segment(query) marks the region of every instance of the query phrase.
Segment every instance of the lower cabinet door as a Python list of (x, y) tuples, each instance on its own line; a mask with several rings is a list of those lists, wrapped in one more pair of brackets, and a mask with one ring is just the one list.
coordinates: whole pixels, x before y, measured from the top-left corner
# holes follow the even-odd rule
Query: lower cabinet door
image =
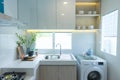
[(43, 65), (45, 66), (41, 65), (40, 64), (39, 71), (39, 80), (77, 80), (76, 77), (76, 66), (74, 65), (68, 65), (70, 66), (62, 65), (58, 65), (60, 66), (56, 65), (58, 66), (52, 65), (54, 66), (50, 65)]
[(59, 66), (59, 80), (77, 80), (76, 77), (76, 66)]
[(48, 65), (43, 66), (41, 65), (39, 69), (40, 73), (39, 74), (39, 80), (58, 80), (58, 74), (59, 70), (58, 72), (58, 66), (54, 66)]

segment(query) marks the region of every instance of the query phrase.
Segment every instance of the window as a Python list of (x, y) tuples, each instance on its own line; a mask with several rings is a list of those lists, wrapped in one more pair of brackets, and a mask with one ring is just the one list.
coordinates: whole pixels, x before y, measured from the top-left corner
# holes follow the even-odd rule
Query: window
[[(62, 49), (71, 49), (71, 34), (69, 33), (55, 33), (55, 44), (56, 46), (59, 42), (62, 46)], [(58, 47), (55, 47), (55, 49), (58, 49)]]
[(114, 11), (102, 17), (102, 41), (101, 50), (109, 54), (115, 55), (116, 56), (117, 42), (117, 33), (118, 19), (118, 10)]
[(56, 49), (60, 48), (55, 46), (59, 43), (60, 45), (61, 43), (62, 49), (71, 49), (72, 47), (72, 33), (37, 33), (36, 43), (35, 48), (38, 49)]
[(36, 43), (36, 47), (35, 45), (36, 49), (52, 49), (53, 43), (52, 45), (53, 37), (52, 33), (37, 33)]

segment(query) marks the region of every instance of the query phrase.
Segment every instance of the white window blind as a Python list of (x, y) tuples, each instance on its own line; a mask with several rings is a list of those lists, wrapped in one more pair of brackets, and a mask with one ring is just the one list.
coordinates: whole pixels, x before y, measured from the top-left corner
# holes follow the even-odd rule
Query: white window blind
[(117, 10), (115, 11), (114, 11), (104, 16), (102, 16), (102, 43), (101, 50), (107, 53), (114, 55), (116, 55), (117, 43), (117, 34), (118, 20), (118, 10)]

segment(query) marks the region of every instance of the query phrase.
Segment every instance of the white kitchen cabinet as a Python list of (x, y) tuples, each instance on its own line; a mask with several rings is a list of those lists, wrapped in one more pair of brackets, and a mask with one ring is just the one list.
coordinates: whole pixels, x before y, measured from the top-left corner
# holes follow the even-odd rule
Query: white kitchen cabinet
[(57, 29), (75, 29), (75, 0), (57, 0)]
[(38, 5), (39, 3), (38, 8), (38, 15), (39, 13), (38, 18), (38, 25), (40, 29), (74, 29), (75, 27), (75, 0), (54, 0), (48, 1), (50, 0), (43, 0), (45, 1), (41, 0), (38, 0)]
[(41, 29), (56, 29), (56, 22), (57, 24), (56, 15), (56, 0), (38, 0), (38, 5), (37, 3), (38, 9), (38, 28)]
[[(19, 20), (23, 22), (27, 25), (26, 29), (74, 29), (75, 27), (75, 0), (24, 0), (26, 1), (22, 0), (18, 0), (18, 14)], [(67, 5), (66, 3), (67, 1)]]
[(28, 29), (32, 29), (37, 27), (37, 5), (36, 7), (37, 1), (35, 0), (18, 0), (18, 19), (25, 24), (27, 25), (23, 28)]
[(76, 66), (74, 65), (68, 65), (70, 66), (66, 65), (68, 66), (62, 65), (57, 66), (59, 65), (51, 65), (53, 66), (49, 65), (43, 65), (45, 66), (42, 65), (38, 68), (40, 69), (39, 72), (40, 70), (39, 76), (39, 80), (77, 80), (76, 77)]

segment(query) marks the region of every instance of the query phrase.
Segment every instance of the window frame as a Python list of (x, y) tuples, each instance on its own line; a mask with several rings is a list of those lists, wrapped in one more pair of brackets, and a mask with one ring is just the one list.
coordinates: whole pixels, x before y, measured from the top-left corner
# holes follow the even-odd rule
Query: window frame
[[(42, 33), (51, 33), (52, 35), (52, 39), (53, 39), (51, 43), (52, 43), (52, 49), (42, 49), (36, 48), (36, 47), (35, 45), (35, 49), (44, 50), (42, 51), (46, 50), (49, 51), (54, 50), (58, 50), (58, 48), (56, 48), (55, 41), (55, 34), (60, 33), (70, 33), (71, 35), (71, 48), (69, 49), (63, 49), (62, 47), (62, 50), (72, 50), (72, 32), (39, 32)], [(39, 34), (39, 33), (38, 32), (38, 34)], [(35, 43), (36, 45), (36, 42)]]

